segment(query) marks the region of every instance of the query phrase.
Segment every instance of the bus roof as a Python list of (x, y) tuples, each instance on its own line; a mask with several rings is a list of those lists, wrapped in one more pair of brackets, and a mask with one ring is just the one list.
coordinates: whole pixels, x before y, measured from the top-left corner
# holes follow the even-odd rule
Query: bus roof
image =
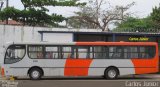
[(68, 42), (64, 43), (56, 42), (57, 43), (53, 42), (17, 42), (19, 43), (15, 42), (17, 43), (12, 43), (9, 45), (13, 44), (17, 44), (22, 45), (26, 44), (27, 45), (157, 45), (157, 43), (155, 42)]

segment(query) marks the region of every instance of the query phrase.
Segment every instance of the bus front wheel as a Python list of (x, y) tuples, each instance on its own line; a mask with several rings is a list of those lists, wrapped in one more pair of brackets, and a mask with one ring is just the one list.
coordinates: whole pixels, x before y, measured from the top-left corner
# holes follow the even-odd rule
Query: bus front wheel
[(29, 73), (29, 75), (30, 79), (34, 80), (38, 80), (41, 79), (42, 75), (42, 71), (38, 68), (32, 68)]
[(113, 67), (109, 67), (109, 68), (105, 70), (104, 75), (105, 78), (108, 79), (116, 79), (118, 77), (119, 73), (117, 68)]

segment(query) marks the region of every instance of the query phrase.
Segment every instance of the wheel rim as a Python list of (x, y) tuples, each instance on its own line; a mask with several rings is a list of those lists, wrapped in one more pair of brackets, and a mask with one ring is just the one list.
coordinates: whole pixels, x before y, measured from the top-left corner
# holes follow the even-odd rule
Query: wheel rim
[(36, 78), (34, 79), (39, 78), (40, 74), (38, 71), (33, 71), (32, 74), (32, 78)]
[(115, 70), (109, 70), (108, 73), (109, 78), (115, 78), (117, 74)]

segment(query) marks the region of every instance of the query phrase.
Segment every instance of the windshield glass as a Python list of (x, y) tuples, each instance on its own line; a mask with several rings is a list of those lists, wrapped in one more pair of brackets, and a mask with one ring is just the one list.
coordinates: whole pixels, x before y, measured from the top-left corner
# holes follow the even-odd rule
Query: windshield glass
[(9, 46), (6, 52), (5, 57), (4, 63), (7, 64), (9, 64), (17, 62), (23, 59), (23, 58), (25, 54), (25, 47), (26, 49), (25, 45), (13, 45)]

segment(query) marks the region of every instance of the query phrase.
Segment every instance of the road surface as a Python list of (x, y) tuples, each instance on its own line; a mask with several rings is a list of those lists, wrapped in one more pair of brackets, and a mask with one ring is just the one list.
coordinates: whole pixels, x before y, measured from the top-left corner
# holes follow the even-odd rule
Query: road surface
[[(7, 82), (3, 82), (3, 83), (1, 81), (1, 85), (0, 87), (2, 86), (2, 83), (4, 87), (7, 87), (4, 84), (9, 84), (13, 82), (15, 83), (15, 85), (14, 87), (160, 87), (160, 75), (156, 74), (158, 75), (140, 75), (136, 76), (132, 77), (134, 76), (120, 77), (119, 79), (113, 80), (108, 80), (101, 78), (55, 78), (57, 77), (51, 78), (44, 78), (41, 80), (35, 81), (27, 79), (22, 78), (20, 79), (18, 79), (13, 81), (7, 80)], [(13, 84), (12, 86), (13, 87)]]

